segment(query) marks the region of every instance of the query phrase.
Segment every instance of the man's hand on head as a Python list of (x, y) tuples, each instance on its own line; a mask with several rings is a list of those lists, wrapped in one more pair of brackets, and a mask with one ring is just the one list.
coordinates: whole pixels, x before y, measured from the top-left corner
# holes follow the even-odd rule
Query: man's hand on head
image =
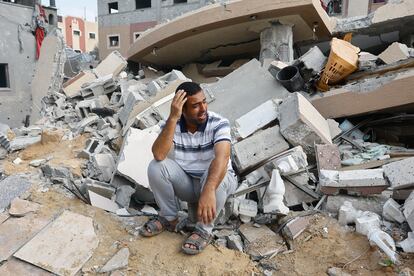
[(175, 95), (172, 101), (171, 105), (170, 118), (177, 121), (180, 119), (182, 112), (183, 107), (187, 99), (186, 96), (186, 92), (183, 90), (179, 90)]
[(215, 189), (210, 189), (207, 187), (204, 188), (202, 192), (199, 199), (198, 205), (198, 209), (197, 213), (198, 217), (198, 221), (199, 221), (205, 224), (208, 224), (212, 222), (216, 216), (216, 200)]

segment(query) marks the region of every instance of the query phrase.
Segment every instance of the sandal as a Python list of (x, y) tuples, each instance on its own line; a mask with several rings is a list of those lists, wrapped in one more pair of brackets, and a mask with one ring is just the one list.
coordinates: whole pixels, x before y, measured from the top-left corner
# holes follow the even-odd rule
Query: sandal
[(162, 217), (153, 217), (147, 221), (139, 231), (140, 234), (145, 237), (151, 237), (157, 235), (161, 233), (165, 230), (172, 232), (176, 230), (176, 225), (175, 223), (171, 224), (172, 223)]
[[(191, 234), (182, 245), (182, 250), (187, 254), (191, 255), (195, 255), (203, 251), (211, 241), (212, 239), (212, 235), (198, 229), (194, 230)], [(194, 249), (185, 247), (186, 244), (195, 246), (196, 248)], [(196, 239), (192, 236), (197, 235)]]

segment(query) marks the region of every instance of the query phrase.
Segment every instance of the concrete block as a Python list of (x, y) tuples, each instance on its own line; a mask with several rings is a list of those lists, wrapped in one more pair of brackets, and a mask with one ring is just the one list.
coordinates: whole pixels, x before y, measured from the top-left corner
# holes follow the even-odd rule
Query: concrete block
[(0, 146), (1, 146), (8, 151), (9, 149), (10, 151), (10, 142), (7, 136), (7, 132), (6, 134), (0, 133)]
[(391, 64), (397, 62), (401, 60), (404, 60), (410, 57), (410, 52), (409, 54), (408, 48), (405, 44), (397, 43), (399, 42), (394, 42), (384, 51), (380, 54), (379, 54), (378, 58), (379, 58), (387, 64)]
[(147, 89), (149, 93), (149, 96), (155, 96), (156, 94), (167, 86), (172, 82), (179, 80), (186, 81), (192, 81), (186, 77), (181, 71), (176, 70), (172, 70), (171, 72), (164, 75), (155, 80), (151, 81), (147, 86)]
[(91, 191), (107, 198), (112, 198), (115, 193), (115, 188), (113, 188), (110, 184), (103, 182), (102, 182), (87, 178), (84, 183), (87, 191)]
[(31, 182), (25, 177), (21, 175), (16, 174), (8, 177), (1, 181), (0, 182), (0, 210), (6, 208), (11, 202), (14, 198), (18, 197), (28, 190), (31, 186)]
[(105, 273), (120, 269), (125, 268), (128, 266), (129, 256), (130, 253), (128, 248), (123, 248), (117, 252), (99, 271), (101, 273)]
[(20, 136), (22, 137), (17, 137), (10, 142), (10, 151), (14, 151), (19, 150), (26, 148), (31, 145), (38, 143), (41, 141), (41, 136), (34, 137), (28, 136)]
[(327, 58), (317, 46), (313, 46), (315, 47), (310, 48), (306, 53), (299, 58), (300, 61), (304, 63), (305, 67), (314, 71), (317, 73), (321, 72), (327, 60)]
[(296, 91), (282, 103), (279, 108), (280, 118), (280, 130), (283, 136), (294, 146), (301, 145), (306, 153), (309, 154), (314, 155), (314, 144), (331, 144), (332, 142), (328, 123), (306, 98)]
[(240, 138), (244, 139), (255, 132), (278, 118), (278, 106), (281, 101), (277, 99), (273, 99), (265, 102), (242, 116), (235, 121), (235, 132), (236, 138)]
[(407, 239), (404, 240), (399, 243), (404, 252), (409, 253), (414, 253), (414, 232), (409, 232), (408, 235)]
[(82, 87), (85, 83), (87, 83), (96, 79), (96, 75), (91, 72), (87, 71), (86, 72), (82, 72), (77, 75), (63, 84), (63, 91), (68, 98), (72, 98), (79, 95)]
[(317, 165), (318, 171), (325, 170), (339, 170), (341, 167), (341, 159), (339, 150), (337, 145), (331, 144), (322, 145), (316, 144), (315, 147)]
[(386, 202), (387, 198), (380, 196), (374, 196), (364, 197), (360, 196), (358, 197), (354, 196), (340, 195), (334, 196), (328, 196), (325, 208), (329, 213), (337, 214), (341, 206), (347, 201), (351, 202), (355, 209), (363, 211), (368, 211), (373, 212), (379, 215), (382, 215), (383, 206)]
[(390, 184), (391, 188), (396, 189), (401, 189), (414, 187), (414, 157), (413, 157), (391, 163), (383, 166), (384, 174), (385, 178), (387, 179)]
[(73, 177), (71, 172), (68, 168), (64, 167), (60, 167), (56, 166), (53, 167), (48, 164), (46, 164), (42, 166), (41, 167), (42, 172), (45, 177), (53, 178), (57, 178), (72, 179)]
[(241, 235), (233, 234), (232, 235), (226, 236), (227, 243), (227, 247), (230, 249), (235, 250), (242, 252), (243, 252), (243, 242), (240, 236)]
[(128, 208), (130, 203), (131, 197), (135, 192), (135, 189), (128, 185), (123, 185), (119, 187), (118, 187), (116, 191), (116, 197), (115, 201), (121, 206), (127, 208)]
[(111, 74), (115, 77), (119, 75), (119, 73), (125, 69), (127, 65), (127, 62), (118, 51), (114, 51), (106, 57), (94, 70), (97, 76), (99, 77), (103, 77)]
[(95, 115), (92, 115), (85, 118), (77, 124), (78, 131), (81, 132), (87, 127), (96, 124), (99, 120), (99, 116)]
[(88, 139), (86, 142), (86, 146), (84, 150), (81, 151), (78, 155), (79, 158), (90, 159), (90, 157), (94, 154), (100, 153), (104, 145), (104, 144), (102, 141), (94, 139)]
[(355, 219), (356, 232), (363, 235), (367, 235), (372, 228), (376, 228), (380, 229), (380, 219), (378, 215), (374, 213), (369, 213)]
[(361, 195), (378, 194), (380, 193), (388, 187), (388, 185), (383, 176), (383, 169), (368, 169), (366, 170), (338, 171), (330, 170), (321, 170), (319, 176), (320, 184), (320, 188), (323, 193), (331, 195), (339, 194), (341, 192), (346, 192), (349, 194)]
[(405, 202), (404, 204), (403, 213), (412, 231), (413, 230), (414, 232), (414, 192), (412, 192)]
[(327, 122), (329, 126), (331, 137), (332, 138), (333, 138), (342, 133), (342, 131), (339, 126), (339, 123), (332, 119), (327, 119)]
[(110, 93), (116, 90), (117, 86), (114, 81), (112, 73), (108, 75), (104, 76), (85, 84), (81, 91), (81, 93), (84, 98), (92, 94), (95, 96), (105, 95)]
[(277, 154), (289, 149), (289, 145), (288, 144), (281, 135), (279, 131), (279, 126), (275, 126), (259, 132), (233, 145), (233, 151), (235, 159), (235, 162), (239, 172), (242, 172), (251, 167), (272, 157)]
[(387, 200), (383, 207), (383, 214), (382, 212), (383, 217), (389, 221), (395, 221), (399, 223), (403, 223), (405, 220), (405, 218), (401, 210), (401, 206), (394, 200), (391, 198), (388, 200)]
[(135, 105), (139, 102), (144, 101), (145, 103), (145, 99), (138, 93), (136, 92), (132, 92), (128, 94), (128, 97), (124, 106), (120, 111), (118, 114), (119, 114), (119, 119), (124, 126), (127, 123), (129, 116)]
[(282, 230), (283, 234), (288, 238), (292, 240), (293, 240), (299, 236), (307, 227), (309, 225), (310, 217), (296, 217), (288, 222)]
[(209, 110), (216, 112), (220, 114), (229, 120), (231, 125), (234, 126), (234, 121), (244, 115), (247, 110), (252, 110), (263, 103), (274, 98), (278, 98), (283, 99), (287, 97), (289, 93), (281, 84), (276, 81), (273, 77), (266, 69), (262, 67), (260, 61), (253, 59), (217, 82), (209, 85), (205, 86), (204, 91), (214, 99), (209, 105)]
[(92, 157), (92, 161), (100, 171), (100, 174), (98, 178), (100, 181), (109, 182), (115, 169), (115, 162), (111, 154), (107, 153), (102, 153), (100, 154), (96, 154)]
[(257, 202), (253, 200), (245, 199), (241, 199), (239, 202), (238, 211), (240, 218), (242, 222), (246, 223), (250, 222), (252, 218), (253, 218), (257, 215), (258, 209)]

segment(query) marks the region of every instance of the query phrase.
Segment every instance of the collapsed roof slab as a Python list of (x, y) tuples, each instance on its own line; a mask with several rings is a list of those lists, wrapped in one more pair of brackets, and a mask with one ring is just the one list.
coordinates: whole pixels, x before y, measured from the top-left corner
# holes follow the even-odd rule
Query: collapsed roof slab
[(144, 33), (140, 37), (128, 50), (128, 59), (132, 61), (150, 64), (170, 66), (180, 65), (199, 60), (218, 59), (228, 56), (251, 54), (258, 55), (260, 50), (260, 32), (270, 26), (269, 22), (278, 20), (285, 24), (293, 24), (294, 41), (310, 40), (330, 36), (330, 19), (321, 6), (319, 0), (238, 0), (223, 4), (216, 4), (210, 5), (184, 15), (164, 24), (158, 25)]
[(311, 102), (316, 109), (326, 118), (338, 118), (365, 114), (375, 112), (387, 111), (393, 108), (410, 107), (414, 102), (414, 93), (411, 92), (414, 85), (414, 68), (404, 72), (398, 73), (394, 75), (383, 77), (384, 81), (379, 78), (371, 78), (373, 79), (336, 89), (312, 97)]

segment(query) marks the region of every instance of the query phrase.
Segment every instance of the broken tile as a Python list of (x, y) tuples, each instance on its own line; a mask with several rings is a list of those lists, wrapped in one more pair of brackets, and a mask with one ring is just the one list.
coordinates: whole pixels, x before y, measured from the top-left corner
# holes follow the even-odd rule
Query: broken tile
[(391, 188), (396, 189), (400, 189), (414, 187), (414, 157), (409, 158), (388, 164), (387, 164), (382, 167), (384, 171), (384, 175), (390, 184)]
[(123, 248), (117, 252), (99, 271), (101, 273), (105, 273), (124, 268), (128, 266), (129, 255), (130, 253), (128, 248)]
[(306, 98), (299, 93), (295, 92), (285, 100), (279, 107), (280, 119), (280, 132), (292, 145), (296, 146), (301, 145), (306, 153), (307, 154), (314, 155), (314, 144), (332, 144), (329, 126), (325, 119), (312, 105)]
[(18, 175), (13, 175), (8, 177), (1, 181), (0, 182), (0, 209), (6, 208), (14, 198), (18, 197), (28, 190), (31, 185), (30, 181), (24, 176), (20, 175), (16, 174)]
[(282, 136), (279, 131), (279, 126), (275, 126), (258, 132), (251, 136), (233, 145), (234, 154), (235, 158), (235, 162), (239, 172), (242, 172), (255, 165), (261, 162), (265, 161), (279, 153), (289, 149), (289, 145)]
[(88, 193), (91, 203), (92, 206), (108, 211), (114, 213), (120, 208), (115, 202), (109, 199), (98, 194), (93, 192), (94, 191), (89, 190)]
[(52, 276), (53, 274), (36, 266), (30, 264), (19, 260), (15, 258), (10, 258), (6, 263), (1, 266), (0, 267), (0, 275), (7, 276), (19, 275), (42, 276)]
[(10, 210), (9, 208), (9, 213), (11, 216), (20, 217), (24, 216), (29, 213), (31, 212), (35, 212), (39, 209), (41, 205), (36, 203), (25, 200), (23, 200), (19, 198), (15, 198), (11, 203)]
[(11, 217), (1, 224), (0, 225), (0, 262), (6, 260), (18, 250), (22, 246), (40, 231), (44, 227), (49, 223), (49, 219), (34, 214), (30, 214), (26, 216), (21, 218), (15, 218)]
[(18, 251), (13, 256), (59, 275), (75, 275), (77, 272), (92, 255), (93, 251), (97, 248), (99, 242), (95, 232), (92, 219), (69, 211), (64, 211), (56, 220), (38, 234)]

